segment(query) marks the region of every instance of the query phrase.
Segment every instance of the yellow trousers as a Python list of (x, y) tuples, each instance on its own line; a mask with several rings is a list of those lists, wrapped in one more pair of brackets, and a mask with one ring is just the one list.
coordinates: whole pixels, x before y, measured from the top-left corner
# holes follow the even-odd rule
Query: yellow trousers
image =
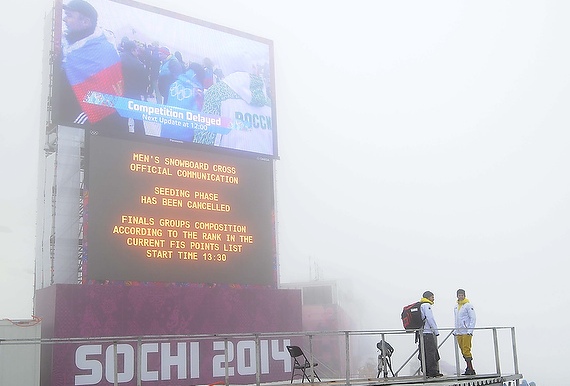
[(471, 349), (472, 345), (472, 335), (466, 335), (456, 335), (457, 342), (464, 358), (467, 359), (472, 359)]

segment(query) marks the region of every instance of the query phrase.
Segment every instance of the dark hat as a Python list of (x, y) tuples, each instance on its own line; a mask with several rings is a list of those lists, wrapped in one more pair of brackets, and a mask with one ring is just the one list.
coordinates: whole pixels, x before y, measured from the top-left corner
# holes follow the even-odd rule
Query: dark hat
[(465, 290), (463, 289), (458, 289), (457, 291), (457, 295), (461, 294), (465, 295)]
[(123, 49), (128, 52), (129, 52), (137, 48), (136, 42), (130, 40), (126, 40), (128, 41), (123, 42)]
[(97, 23), (97, 19), (98, 15), (96, 9), (89, 3), (83, 0), (72, 0), (67, 3), (63, 5), (63, 9), (65, 10), (78, 12), (91, 20), (95, 24)]
[(422, 296), (424, 297), (422, 298), (426, 298), (426, 299), (432, 296), (434, 296), (434, 294), (430, 291), (425, 291)]

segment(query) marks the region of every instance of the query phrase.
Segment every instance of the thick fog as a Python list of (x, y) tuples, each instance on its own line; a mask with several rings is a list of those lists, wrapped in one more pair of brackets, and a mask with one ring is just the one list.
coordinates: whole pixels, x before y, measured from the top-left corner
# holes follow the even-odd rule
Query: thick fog
[[(429, 289), (435, 294), (434, 314), (441, 327), (452, 327), (456, 288), (465, 288), (478, 313), (478, 327), (515, 326), (520, 370), (526, 379), (541, 385), (565, 385), (563, 350), (570, 342), (564, 330), (570, 313), (564, 304), (567, 294), (567, 259), (570, 253), (570, 113), (570, 52), (568, 48), (570, 3), (562, 1), (382, 1), (327, 2), (239, 0), (143, 0), (149, 4), (274, 40), (277, 125), (280, 158), (276, 163), (276, 188), (280, 273), (282, 282), (336, 280), (346, 295), (356, 328), (368, 329), (400, 328), (400, 309)], [(0, 318), (30, 318), (32, 311), (36, 199), (40, 142), (39, 115), (44, 12), (50, 5), (49, 1), (13, 2), (0, 26), (5, 41), (0, 70), (3, 76), (0, 148), (2, 187), (0, 191)], [(477, 333), (473, 350), (477, 361)]]

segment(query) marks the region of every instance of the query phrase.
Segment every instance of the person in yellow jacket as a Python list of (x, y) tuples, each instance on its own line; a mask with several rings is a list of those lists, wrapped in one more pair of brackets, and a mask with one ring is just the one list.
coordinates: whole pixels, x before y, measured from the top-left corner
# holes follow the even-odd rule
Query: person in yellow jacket
[(476, 322), (476, 314), (473, 306), (466, 297), (464, 289), (457, 289), (457, 303), (454, 308), (455, 320), (455, 327), (454, 334), (456, 337), (457, 343), (466, 362), (467, 367), (463, 375), (475, 375), (476, 373), (473, 367), (472, 362), (473, 359), (471, 351), (472, 345), (472, 337)]

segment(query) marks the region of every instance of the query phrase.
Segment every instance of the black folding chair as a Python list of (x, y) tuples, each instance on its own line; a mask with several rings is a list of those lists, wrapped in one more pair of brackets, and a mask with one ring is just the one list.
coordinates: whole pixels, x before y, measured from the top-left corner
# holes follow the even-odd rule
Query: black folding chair
[(377, 349), (379, 350), (378, 361), (378, 369), (377, 378), (379, 378), (382, 371), (384, 372), (384, 377), (388, 377), (388, 368), (394, 378), (395, 375), (392, 369), (391, 361), (391, 357), (394, 351), (394, 349), (388, 342), (384, 341), (377, 342)]
[(293, 361), (293, 366), (291, 379), (291, 383), (293, 382), (293, 378), (296, 370), (300, 370), (302, 373), (302, 384), (306, 378), (310, 382), (312, 382), (307, 373), (307, 369), (309, 369), (312, 367), (312, 374), (317, 378), (319, 382), (321, 381), (314, 368), (319, 365), (314, 361), (311, 367), (311, 363), (302, 350), (299, 346), (287, 346), (287, 349)]

